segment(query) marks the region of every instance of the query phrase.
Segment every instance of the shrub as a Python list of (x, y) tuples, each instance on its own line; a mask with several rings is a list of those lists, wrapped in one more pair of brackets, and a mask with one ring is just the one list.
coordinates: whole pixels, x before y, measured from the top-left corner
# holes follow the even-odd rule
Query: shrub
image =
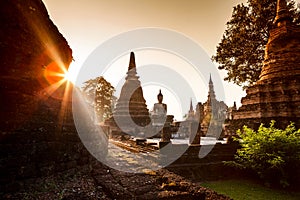
[(237, 134), (240, 138), (234, 140), (238, 140), (241, 146), (238, 150), (235, 156), (235, 161), (230, 163), (236, 166), (245, 169), (250, 169), (257, 173), (259, 177), (269, 184), (279, 184), (283, 187), (287, 187), (298, 178), (299, 178), (300, 160), (300, 129), (297, 131), (293, 123), (287, 126), (285, 130), (278, 129), (274, 127), (275, 121), (272, 121), (267, 129), (262, 123), (257, 131), (255, 131), (245, 126), (244, 126), (242, 131), (238, 129)]

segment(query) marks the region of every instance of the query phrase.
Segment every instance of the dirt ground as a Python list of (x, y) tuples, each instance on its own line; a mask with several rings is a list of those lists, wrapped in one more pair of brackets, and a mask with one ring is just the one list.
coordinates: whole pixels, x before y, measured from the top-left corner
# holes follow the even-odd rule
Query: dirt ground
[(218, 194), (212, 190), (201, 187), (200, 184), (193, 183), (188, 180), (165, 169), (162, 169), (156, 172), (152, 171), (142, 174), (137, 174), (121, 172), (110, 168), (98, 162), (96, 162), (88, 166), (82, 167), (76, 170), (71, 170), (63, 173), (41, 178), (27, 180), (24, 184), (22, 190), (16, 193), (11, 193), (1, 194), (0, 199), (62, 199), (66, 200), (93, 199), (149, 199), (201, 199), (205, 200), (214, 199), (222, 199), (226, 200), (231, 198)]

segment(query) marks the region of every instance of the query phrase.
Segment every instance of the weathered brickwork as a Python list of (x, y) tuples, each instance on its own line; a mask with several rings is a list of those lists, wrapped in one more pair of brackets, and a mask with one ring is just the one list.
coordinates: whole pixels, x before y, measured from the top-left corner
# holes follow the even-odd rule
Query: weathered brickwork
[(277, 14), (274, 23), (274, 29), (270, 31), (269, 39), (265, 51), (265, 57), (262, 70), (259, 81), (254, 85), (250, 87), (246, 90), (247, 94), (241, 101), (242, 105), (237, 112), (234, 113), (234, 120), (232, 125), (235, 129), (240, 128), (245, 124), (256, 129), (260, 123), (268, 124), (273, 119), (277, 121), (276, 125), (281, 128), (285, 128), (291, 121), (295, 122), (296, 126), (300, 127), (300, 27), (294, 24), (287, 10), (285, 1), (278, 1)]
[(51, 84), (45, 77), (45, 71), (50, 64), (54, 64), (63, 63), (67, 68), (72, 60), (72, 53), (71, 49), (64, 38), (49, 18), (46, 8), (40, 0), (20, 0), (10, 1), (0, 0), (0, 17), (1, 21), (0, 40), (1, 57), (0, 58), (1, 69), (0, 78), (0, 113), (1, 117), (0, 124), (0, 191), (13, 190), (18, 190), (22, 185), (22, 180), (35, 177), (43, 176), (73, 168), (87, 163), (91, 158), (79, 139), (75, 127), (71, 110), (71, 100), (72, 88), (66, 93), (70, 96), (63, 101), (63, 96), (66, 90), (66, 82), (59, 87), (54, 93), (50, 92)]

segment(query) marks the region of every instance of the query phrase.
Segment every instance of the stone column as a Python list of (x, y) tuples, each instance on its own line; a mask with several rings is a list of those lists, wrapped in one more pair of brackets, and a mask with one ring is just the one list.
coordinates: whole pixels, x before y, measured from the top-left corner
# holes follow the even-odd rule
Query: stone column
[(159, 148), (162, 148), (168, 144), (171, 143), (171, 135), (170, 124), (166, 123), (163, 128), (162, 130), (162, 134), (161, 139), (159, 143)]
[(189, 133), (190, 137), (189, 140), (189, 144), (193, 146), (200, 146), (201, 136), (202, 135), (198, 132), (198, 128), (199, 124), (195, 121), (191, 121), (193, 122), (190, 122), (189, 129), (190, 135)]

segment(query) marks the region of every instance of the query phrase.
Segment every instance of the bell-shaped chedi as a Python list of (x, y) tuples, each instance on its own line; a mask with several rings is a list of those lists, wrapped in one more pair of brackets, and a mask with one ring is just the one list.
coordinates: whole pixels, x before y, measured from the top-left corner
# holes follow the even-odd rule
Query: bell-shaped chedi
[(239, 128), (244, 124), (255, 128), (261, 123), (268, 124), (272, 119), (276, 120), (277, 124), (281, 129), (292, 121), (296, 123), (296, 126), (300, 127), (300, 27), (292, 22), (293, 20), (287, 8), (287, 4), (285, 0), (278, 0), (276, 16), (274, 20), (274, 27), (270, 32), (269, 39), (265, 51), (265, 57), (260, 78), (254, 85), (248, 88), (246, 97), (242, 98), (242, 106), (234, 115), (234, 120), (233, 124), (235, 128)]
[(285, 0), (278, 0), (277, 5), (277, 11), (274, 23), (275, 29), (271, 30), (268, 42), (266, 46), (265, 53), (265, 59), (263, 65), (263, 67), (258, 84), (274, 81), (279, 78), (280, 79), (291, 76), (294, 77), (300, 74), (300, 27), (293, 24), (292, 19), (287, 8)]
[(125, 79), (125, 82), (121, 90), (120, 96), (117, 102), (116, 107), (113, 113), (113, 117), (116, 124), (123, 132), (133, 129), (134, 130), (137, 128), (146, 126), (151, 122), (150, 118), (145, 99), (144, 100), (143, 92), (139, 78), (137, 75), (136, 68), (135, 57), (133, 52), (131, 52), (129, 65), (127, 75)]

